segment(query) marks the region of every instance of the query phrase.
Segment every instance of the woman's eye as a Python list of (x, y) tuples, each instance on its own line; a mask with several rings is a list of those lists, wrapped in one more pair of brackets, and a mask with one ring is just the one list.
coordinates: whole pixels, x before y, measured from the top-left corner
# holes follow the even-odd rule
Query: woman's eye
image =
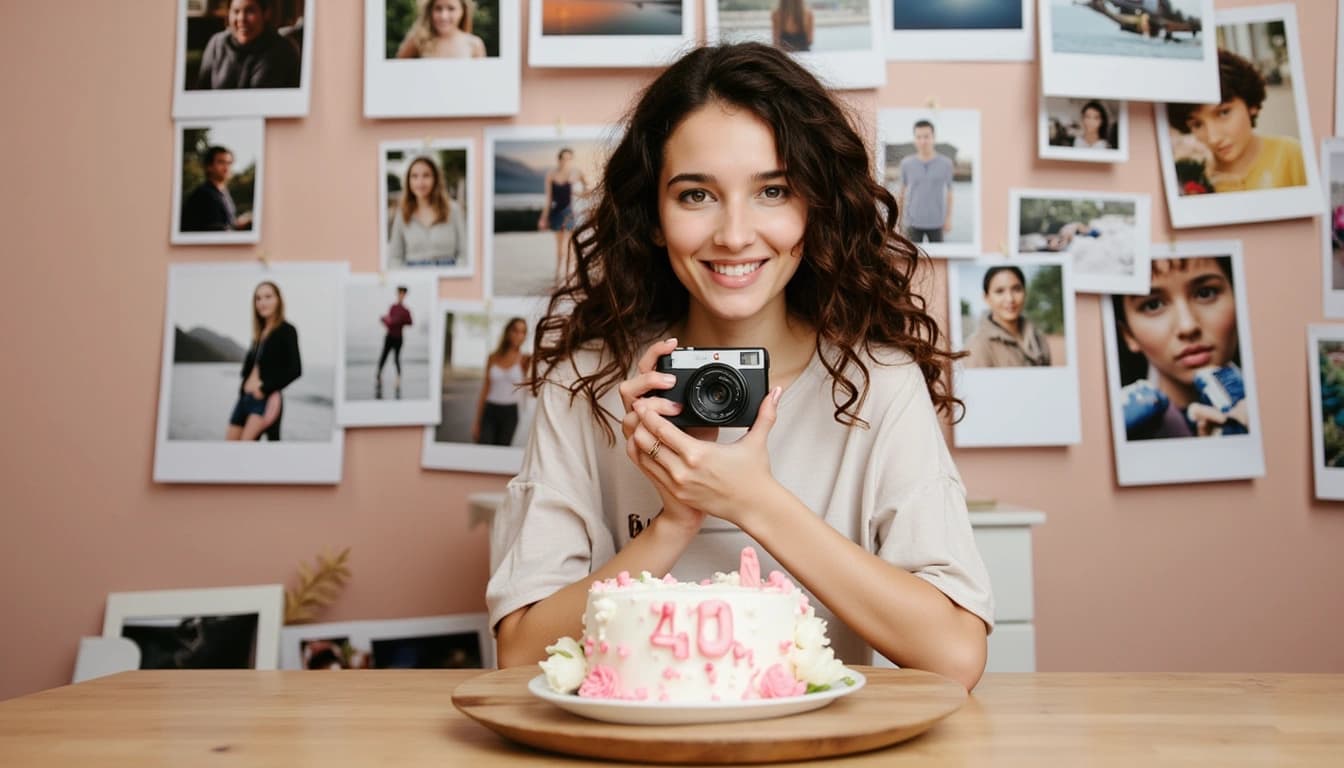
[(682, 202), (695, 204), (699, 204), (708, 200), (708, 194), (703, 189), (690, 189), (679, 194), (678, 199)]
[(767, 187), (762, 190), (762, 196), (767, 199), (776, 200), (783, 199), (787, 197), (789, 193), (787, 187), (775, 185)]
[(1142, 312), (1147, 313), (1155, 312), (1161, 309), (1164, 304), (1162, 299), (1155, 297), (1151, 297), (1144, 300), (1138, 305), (1138, 309)]
[(1220, 287), (1209, 285), (1198, 287), (1195, 291), (1195, 297), (1200, 300), (1209, 301), (1213, 300), (1219, 297), (1222, 292)]

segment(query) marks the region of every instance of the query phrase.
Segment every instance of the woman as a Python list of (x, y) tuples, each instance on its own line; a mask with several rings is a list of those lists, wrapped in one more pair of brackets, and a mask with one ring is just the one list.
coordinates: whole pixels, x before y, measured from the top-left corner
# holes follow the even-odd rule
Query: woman
[(1049, 366), (1051, 362), (1050, 350), (1045, 337), (1023, 313), (1026, 299), (1026, 282), (1023, 272), (1017, 266), (997, 266), (987, 269), (982, 281), (983, 296), (988, 309), (973, 334), (967, 341), (967, 367), (1018, 367)]
[(519, 421), (520, 406), (524, 395), (524, 372), (530, 365), (532, 358), (521, 351), (527, 334), (526, 320), (516, 316), (507, 323), (496, 348), (488, 357), (472, 430), (472, 442), (481, 444), (505, 446), (510, 445)]
[(388, 269), (411, 267), (456, 265), (465, 247), (465, 227), (460, 206), (448, 196), (442, 174), (437, 164), (429, 157), (419, 156), (407, 166), (399, 207), (393, 217), (391, 236), (388, 245)]
[(1110, 123), (1108, 114), (1104, 106), (1099, 101), (1094, 100), (1086, 102), (1081, 110), (1080, 120), (1082, 132), (1074, 137), (1073, 146), (1077, 148), (1104, 149), (1112, 149), (1108, 139)]
[[(662, 72), (636, 103), (606, 167), (595, 207), (574, 235), (576, 270), (554, 293), (538, 331), (529, 384), (539, 399), (524, 462), (495, 519), (502, 556), (486, 591), (502, 667), (542, 660), (546, 644), (578, 632), (588, 586), (595, 580), (644, 571), (697, 579), (737, 561), (743, 545), (758, 548), (762, 573), (778, 567), (813, 593), (839, 659), (866, 664), (870, 646), (900, 665), (933, 670), (972, 687), (983, 671), (992, 606), (986, 572), (971, 535), (962, 486), (945, 445), (935, 408), (950, 412), (961, 405), (950, 392), (950, 354), (941, 349), (937, 324), (911, 286), (922, 256), (899, 232), (895, 199), (872, 175), (866, 143), (834, 96), (788, 54), (764, 44), (744, 43), (695, 49)], [(770, 352), (772, 392), (762, 402), (751, 430), (681, 432), (666, 419), (682, 406), (659, 395), (672, 384), (654, 363), (680, 344), (697, 348), (763, 346)]]
[(282, 390), (301, 375), (302, 369), (296, 328), (285, 320), (284, 302), (277, 285), (270, 281), (263, 281), (254, 289), (252, 343), (245, 357), (241, 375), (242, 381), (226, 434), (226, 440), (258, 440), (264, 434), (272, 441), (280, 440), (280, 422), (283, 410)]
[(213, 35), (204, 47), (195, 89), (296, 88), (300, 86), (301, 55), (298, 46), (277, 32), (273, 22), (274, 0), (230, 0), (226, 29)]
[(556, 284), (561, 283), (570, 272), (570, 260), (569, 237), (575, 226), (574, 205), (574, 184), (577, 180), (585, 190), (589, 187), (589, 182), (582, 169), (573, 163), (574, 151), (567, 147), (558, 151), (556, 167), (548, 171), (544, 180), (545, 197), (538, 223), (538, 230), (549, 230), (555, 233), (556, 261)]
[[(1240, 373), (1236, 302), (1229, 258), (1153, 259), (1151, 287), (1147, 295), (1113, 296), (1117, 335), (1138, 365), (1122, 365), (1122, 369), (1138, 367), (1141, 378), (1122, 377), (1122, 397), (1128, 440), (1200, 436), (1245, 432), (1249, 415)], [(1229, 394), (1226, 410), (1213, 404), (1220, 398), (1201, 393), (1201, 387), (1221, 387)]]
[(771, 12), (771, 28), (773, 45), (785, 51), (794, 52), (802, 52), (809, 51), (813, 42), (814, 22), (813, 11), (806, 6), (805, 0), (780, 0), (779, 7)]
[(487, 54), (481, 38), (472, 33), (473, 17), (475, 9), (473, 0), (419, 0), (417, 16), (396, 54), (396, 58), (480, 58)]

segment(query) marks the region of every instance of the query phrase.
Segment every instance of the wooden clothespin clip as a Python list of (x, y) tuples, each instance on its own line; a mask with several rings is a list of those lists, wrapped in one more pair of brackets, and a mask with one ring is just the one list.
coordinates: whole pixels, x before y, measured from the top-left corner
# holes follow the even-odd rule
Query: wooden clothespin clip
[(565, 121), (562, 116), (558, 116), (555, 121), (555, 130), (557, 136), (563, 136), (565, 131)]
[(424, 153), (429, 153), (432, 149), (433, 138), (426, 136), (422, 140), (422, 144)]
[(940, 110), (939, 103), (936, 97), (931, 96), (926, 99), (925, 105), (927, 109), (936, 112)]
[(380, 286), (386, 286), (386, 272), (381, 269), (378, 271), (379, 283)]
[(265, 269), (270, 269), (270, 263), (266, 251), (262, 248), (258, 248), (256, 252), (257, 259)]
[(998, 255), (1002, 258), (1006, 259), (1010, 254), (1007, 241), (1002, 239), (999, 244), (999, 248)]

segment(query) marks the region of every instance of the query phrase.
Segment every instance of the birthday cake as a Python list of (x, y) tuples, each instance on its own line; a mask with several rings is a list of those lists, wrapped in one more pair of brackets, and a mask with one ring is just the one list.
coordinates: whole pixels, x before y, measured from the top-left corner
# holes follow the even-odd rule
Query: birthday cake
[(659, 579), (646, 572), (634, 578), (624, 571), (614, 579), (594, 581), (588, 592), (581, 639), (563, 637), (546, 649), (549, 658), (539, 664), (552, 691), (589, 698), (643, 701), (690, 702), (736, 701), (794, 696), (824, 690), (845, 679), (847, 672), (830, 647), (823, 620), (816, 617), (806, 595), (777, 570), (762, 580), (755, 550), (749, 547), (742, 551), (739, 571), (717, 574), (699, 583), (681, 582), (669, 575)]

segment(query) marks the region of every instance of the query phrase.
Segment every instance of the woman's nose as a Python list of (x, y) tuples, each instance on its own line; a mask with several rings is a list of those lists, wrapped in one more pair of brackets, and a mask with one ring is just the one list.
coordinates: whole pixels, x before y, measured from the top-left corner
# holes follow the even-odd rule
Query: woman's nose
[(756, 238), (749, 204), (742, 202), (729, 202), (724, 205), (714, 240), (716, 244), (729, 250), (738, 251), (752, 244)]
[(1188, 302), (1179, 300), (1174, 303), (1174, 309), (1176, 313), (1177, 333), (1180, 338), (1186, 339), (1198, 336), (1200, 329), (1198, 319), (1192, 310)]

